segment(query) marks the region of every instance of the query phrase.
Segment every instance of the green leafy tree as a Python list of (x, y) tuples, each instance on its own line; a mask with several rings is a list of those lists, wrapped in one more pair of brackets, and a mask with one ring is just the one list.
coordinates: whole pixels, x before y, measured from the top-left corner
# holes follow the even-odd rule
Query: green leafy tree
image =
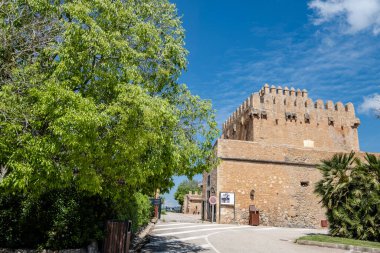
[[(163, 193), (173, 186), (172, 175), (186, 175), (190, 177), (214, 166), (216, 161), (212, 148), (212, 142), (219, 135), (211, 103), (191, 94), (186, 85), (178, 83), (179, 76), (186, 68), (187, 52), (184, 46), (184, 31), (174, 5), (167, 0), (85, 0), (81, 1), (15, 0), (2, 0), (0, 4), (0, 190), (0, 205), (9, 207), (10, 212), (1, 212), (1, 222), (6, 222), (11, 216), (14, 229), (5, 231), (6, 245), (17, 245), (17, 241), (23, 241), (23, 222), (29, 219), (33, 212), (23, 213), (30, 206), (36, 206), (48, 196), (53, 196), (45, 206), (58, 211), (46, 218), (46, 224), (41, 231), (53, 231), (48, 235), (44, 235), (27, 243), (56, 248), (85, 245), (86, 240), (99, 238), (98, 233), (103, 227), (89, 228), (85, 236), (71, 224), (82, 224), (78, 217), (89, 217), (82, 214), (81, 201), (93, 197), (105, 206), (87, 223), (102, 224), (102, 217), (127, 218), (135, 220), (134, 226), (142, 225), (147, 221), (150, 211), (147, 195), (152, 195), (159, 188)], [(59, 235), (69, 236), (63, 242)], [(70, 237), (65, 231), (73, 231)]]
[(364, 162), (356, 158), (353, 151), (349, 154), (335, 154), (331, 160), (324, 160), (318, 168), (322, 173), (323, 177), (316, 185), (315, 192), (321, 197), (323, 206), (327, 209), (327, 215), (330, 225), (330, 232), (333, 236), (337, 236), (357, 239), (379, 241), (380, 235), (380, 219), (379, 215), (380, 211), (380, 158), (370, 154), (366, 154)]
[(196, 192), (196, 191), (200, 192), (201, 190), (201, 189), (198, 182), (193, 180), (185, 180), (179, 184), (177, 189), (174, 195), (175, 200), (182, 206), (183, 206), (184, 198), (185, 195), (189, 193), (189, 191)]
[(152, 193), (157, 187), (164, 191), (173, 185), (171, 177), (175, 175), (194, 175), (210, 168), (215, 162), (211, 144), (218, 133), (211, 104), (190, 93), (186, 86), (178, 83), (179, 76), (186, 67), (187, 52), (184, 47), (184, 31), (174, 5), (165, 0), (101, 0), (71, 1), (22, 0), (10, 1), (4, 0), (0, 5), (0, 31), (2, 42), (0, 46), (0, 112), (0, 164), (4, 173), (2, 184), (9, 188), (18, 189), (38, 195), (50, 189), (64, 188), (75, 184), (79, 189), (96, 194), (118, 198), (129, 196), (132, 192)]

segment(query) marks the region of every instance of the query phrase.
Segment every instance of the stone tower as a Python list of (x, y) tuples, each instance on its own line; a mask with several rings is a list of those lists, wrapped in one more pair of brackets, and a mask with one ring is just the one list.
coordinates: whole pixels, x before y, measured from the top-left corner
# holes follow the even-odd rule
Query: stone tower
[(258, 142), (269, 144), (285, 144), (292, 147), (313, 148), (329, 151), (359, 151), (358, 133), (357, 129), (360, 124), (360, 120), (355, 115), (354, 107), (352, 103), (348, 103), (344, 105), (340, 102), (334, 103), (330, 100), (325, 103), (321, 100), (314, 102), (308, 96), (308, 92), (303, 90), (278, 86), (270, 86), (266, 83), (259, 92), (253, 94), (245, 100), (227, 120), (223, 125), (223, 132), (222, 139), (227, 139)]
[[(321, 99), (314, 102), (308, 97), (308, 91), (291, 89), (266, 85), (258, 92), (253, 94), (241, 104), (223, 125), (223, 134), (217, 141), (215, 145), (215, 152), (221, 162), (216, 168), (203, 174), (203, 218), (210, 220), (213, 216), (218, 223), (233, 223), (248, 224), (249, 209), (254, 206), (255, 210), (259, 210), (260, 224), (275, 226), (304, 227), (320, 227), (326, 225), (325, 209), (321, 206), (320, 199), (314, 192), (315, 183), (323, 177), (317, 167), (321, 160), (330, 159), (335, 153), (347, 153), (354, 149), (357, 157), (362, 157), (366, 154), (359, 151), (358, 133), (357, 129), (360, 124), (359, 120), (355, 115), (354, 107), (351, 102), (344, 105), (340, 102), (334, 103), (328, 100), (325, 104)], [(225, 203), (221, 196), (227, 193), (234, 197), (234, 203)], [(217, 197), (216, 208), (212, 209), (208, 200), (212, 196)]]

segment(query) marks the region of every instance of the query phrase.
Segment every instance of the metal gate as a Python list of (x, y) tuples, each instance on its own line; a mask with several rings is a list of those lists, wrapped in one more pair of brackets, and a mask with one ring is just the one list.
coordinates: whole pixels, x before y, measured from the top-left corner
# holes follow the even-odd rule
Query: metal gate
[(128, 253), (129, 251), (131, 236), (131, 230), (132, 222), (130, 221), (107, 221), (107, 235), (104, 244), (104, 253)]

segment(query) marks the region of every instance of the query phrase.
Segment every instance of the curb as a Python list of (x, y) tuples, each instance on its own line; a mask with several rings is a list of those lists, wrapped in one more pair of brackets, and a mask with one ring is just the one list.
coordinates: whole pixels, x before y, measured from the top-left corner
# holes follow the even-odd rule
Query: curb
[(129, 251), (131, 253), (135, 252), (139, 252), (143, 246), (147, 243), (149, 239), (148, 236), (150, 234), (158, 220), (157, 218), (153, 218), (150, 223), (146, 226), (144, 230), (142, 231), (137, 235), (136, 236), (132, 243), (131, 248)]
[(346, 250), (350, 250), (354, 252), (379, 253), (380, 253), (380, 248), (374, 248), (358, 246), (349, 245), (345, 244), (341, 244), (325, 242), (321, 242), (306, 240), (296, 240), (296, 242), (297, 244), (313, 246), (325, 247), (330, 248), (334, 248)]

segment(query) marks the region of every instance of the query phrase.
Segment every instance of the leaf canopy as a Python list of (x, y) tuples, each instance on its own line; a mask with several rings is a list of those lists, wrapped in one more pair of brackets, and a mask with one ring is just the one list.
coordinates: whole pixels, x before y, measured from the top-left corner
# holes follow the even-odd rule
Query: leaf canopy
[(159, 187), (163, 192), (173, 185), (171, 177), (175, 175), (192, 176), (214, 166), (216, 162), (211, 146), (218, 133), (215, 117), (210, 102), (193, 95), (185, 85), (177, 82), (187, 63), (187, 52), (184, 46), (184, 31), (174, 5), (165, 0), (86, 0), (82, 1), (4, 0), (0, 5), (0, 53), (0, 164), (5, 175), (1, 183), (7, 187), (21, 189), (37, 195), (49, 189), (65, 188), (73, 184), (84, 191), (116, 198), (136, 192), (151, 193)]

